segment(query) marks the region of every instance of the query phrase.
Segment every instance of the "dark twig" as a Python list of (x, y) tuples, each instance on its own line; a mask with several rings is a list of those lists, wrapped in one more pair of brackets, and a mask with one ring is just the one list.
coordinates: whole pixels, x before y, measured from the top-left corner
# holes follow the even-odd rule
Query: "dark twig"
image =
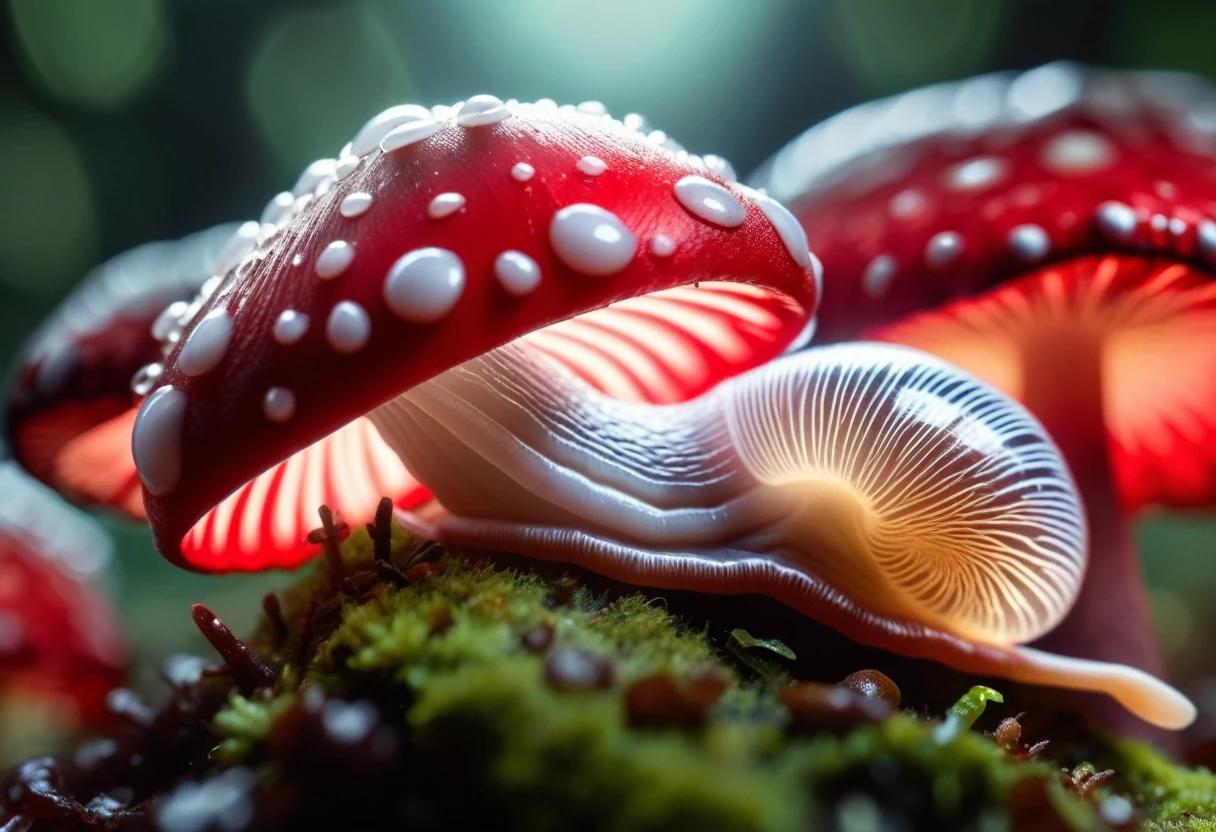
[(204, 605), (197, 604), (192, 607), (192, 617), (204, 636), (216, 650), (232, 672), (233, 677), (244, 693), (248, 694), (259, 688), (273, 685), (276, 677), (273, 671), (242, 641), (236, 636), (229, 627)]
[(374, 560), (378, 562), (388, 562), (391, 556), (393, 503), (390, 497), (385, 497), (379, 502), (374, 521), (365, 525), (374, 545)]
[(338, 545), (349, 531), (349, 526), (338, 518), (336, 522), (332, 511), (328, 506), (322, 505), (318, 510), (322, 524), (321, 528), (312, 530), (308, 535), (307, 539), (310, 544), (321, 545), (328, 564), (331, 580), (336, 583), (346, 575), (346, 568)]
[(277, 595), (272, 592), (266, 594), (263, 599), (263, 610), (276, 636), (276, 642), (279, 646), (288, 638), (289, 630), (282, 612), (281, 604)]

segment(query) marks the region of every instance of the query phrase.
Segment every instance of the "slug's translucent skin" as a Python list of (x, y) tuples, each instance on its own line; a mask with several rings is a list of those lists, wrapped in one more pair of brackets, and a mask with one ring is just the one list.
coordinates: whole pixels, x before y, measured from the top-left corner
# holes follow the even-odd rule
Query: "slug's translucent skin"
[(1053, 444), (1027, 413), (969, 375), (912, 350), (874, 345), (839, 346), (792, 355), (744, 374), (689, 402), (662, 407), (607, 399), (525, 346), (516, 343), (459, 366), (403, 394), (369, 414), (385, 440), (448, 509), (437, 532), (451, 542), (578, 562), (602, 573), (649, 585), (729, 593), (766, 592), (863, 642), (939, 660), (970, 671), (1109, 693), (1146, 720), (1174, 728), (1190, 722), (1195, 710), (1180, 694), (1147, 674), (1121, 666), (1071, 660), (1013, 646), (1051, 630), (1072, 604), (1085, 569), (1086, 533), (1074, 485)]

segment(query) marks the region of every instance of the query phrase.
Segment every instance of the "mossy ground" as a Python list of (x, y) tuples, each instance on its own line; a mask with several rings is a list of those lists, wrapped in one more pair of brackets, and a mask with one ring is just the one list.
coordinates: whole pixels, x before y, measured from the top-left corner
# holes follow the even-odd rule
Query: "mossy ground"
[[(775, 652), (762, 659), (718, 645), (702, 622), (679, 622), (659, 601), (637, 593), (609, 598), (573, 581), (446, 555), (411, 568), (404, 562), (415, 548), (399, 530), (394, 533), (393, 559), (411, 579), (336, 593), (325, 570), (318, 570), (282, 599), (283, 622), (264, 621), (252, 644), (282, 670), (274, 691), (248, 699), (235, 695), (213, 722), (222, 741), (211, 756), (220, 766), (251, 766), (267, 784), (293, 777), (294, 764), (281, 752), (283, 729), (307, 690), (323, 690), (329, 699), (372, 701), (403, 739), (393, 787), (407, 814), (445, 824), (492, 823), (497, 828), (790, 830), (816, 828), (1094, 829), (1116, 820), (1129, 801), (1140, 824), (1149, 829), (1216, 829), (1216, 777), (1205, 770), (1178, 769), (1144, 745), (1091, 735), (1086, 746), (1094, 766), (1116, 772), (1095, 788), (1084, 787), (1086, 766), (1074, 777), (1047, 753), (1035, 759), (1010, 751), (975, 729), (943, 742), (937, 720), (907, 710), (875, 724), (859, 718), (851, 727), (825, 715), (822, 730), (815, 730), (815, 714), (794, 721), (777, 694), (789, 681)], [(699, 717), (639, 720), (630, 703), (635, 682), (658, 674), (677, 682), (711, 672), (723, 681), (721, 695)], [(366, 569), (372, 560), (370, 539), (360, 530), (341, 547), (349, 570)], [(557, 654), (595, 660), (568, 680), (554, 673)]]

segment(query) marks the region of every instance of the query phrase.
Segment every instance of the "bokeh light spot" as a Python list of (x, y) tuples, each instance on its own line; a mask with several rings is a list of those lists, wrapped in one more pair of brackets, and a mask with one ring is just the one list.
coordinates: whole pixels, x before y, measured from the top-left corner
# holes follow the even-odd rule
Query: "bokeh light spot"
[(413, 90), (408, 71), (379, 14), (367, 3), (350, 3), (331, 7), (311, 6), (284, 9), (274, 15), (256, 43), (246, 83), (246, 101), (254, 119), (272, 150), (288, 171), (297, 171), (319, 156), (334, 156), (367, 118), (387, 106), (406, 101)]
[(81, 156), (68, 134), (57, 124), (41, 114), (15, 102), (0, 100), (0, 187), (0, 281), (30, 292), (55, 292), (77, 278), (97, 255), (97, 221), (91, 185)]
[(157, 77), (157, 70), (168, 52), (169, 32), (162, 0), (11, 0), (9, 5), (16, 38), (32, 78), (51, 93), (67, 101), (97, 108), (114, 108), (126, 103), (148, 88)]
[(916, 87), (931, 82), (960, 77), (979, 71), (986, 63), (997, 43), (1009, 10), (1007, 0), (833, 0), (830, 9), (830, 22), (843, 57), (866, 88), (877, 94)]

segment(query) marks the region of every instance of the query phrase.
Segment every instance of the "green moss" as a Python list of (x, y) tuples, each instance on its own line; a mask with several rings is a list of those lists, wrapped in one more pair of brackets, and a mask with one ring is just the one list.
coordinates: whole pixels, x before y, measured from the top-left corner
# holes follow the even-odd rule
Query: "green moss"
[(1111, 739), (1108, 759), (1113, 759), (1112, 767), (1116, 769), (1118, 782), (1145, 816), (1156, 821), (1148, 828), (1161, 829), (1216, 830), (1216, 822), (1202, 819), (1216, 817), (1216, 775), (1205, 768), (1189, 769), (1177, 766), (1149, 747), (1128, 740)]
[[(252, 701), (235, 696), (214, 722), (224, 740), (212, 758), (223, 764), (258, 762), (272, 781), (276, 769), (263, 747), (273, 725), (290, 709), (302, 687), (316, 684), (333, 696), (376, 699), (385, 713), (399, 714), (408, 770), (416, 773), (400, 787), (443, 798), (453, 819), (492, 818), (503, 828), (794, 830), (830, 823), (849, 827), (898, 815), (926, 828), (1001, 828), (1018, 785), (1030, 780), (1055, 817), (1076, 830), (1097, 827), (1096, 801), (1113, 792), (1128, 796), (1151, 829), (1209, 829), (1216, 784), (1210, 772), (1179, 769), (1140, 745), (1120, 740), (1095, 747), (1095, 758), (1120, 773), (1085, 799), (1070, 789), (1056, 764), (1011, 755), (969, 726), (985, 705), (1002, 701), (998, 692), (977, 688), (961, 700), (957, 717), (942, 722), (900, 712), (883, 722), (809, 734), (793, 732), (775, 694), (783, 675), (755, 671), (750, 660), (715, 647), (704, 629), (683, 625), (653, 600), (638, 593), (610, 601), (570, 582), (445, 556), (431, 572), (400, 588), (384, 585), (357, 600), (335, 601), (330, 579), (319, 571), (283, 600), (291, 633), (274, 658), (286, 667), (272, 699)], [(659, 672), (681, 680), (708, 667), (717, 667), (726, 691), (696, 729), (631, 725), (626, 693), (633, 682)], [(546, 657), (567, 649), (593, 654), (610, 663), (616, 680), (609, 686), (572, 691), (547, 677)], [(304, 648), (317, 611), (326, 604), (341, 606), (336, 628), (312, 650)], [(349, 567), (367, 566), (372, 550), (365, 534), (358, 532), (342, 548)], [(412, 555), (408, 539), (397, 536), (393, 560), (403, 567)], [(552, 644), (525, 646), (526, 637), (541, 627)], [(269, 625), (262, 626), (259, 643), (267, 650)]]

